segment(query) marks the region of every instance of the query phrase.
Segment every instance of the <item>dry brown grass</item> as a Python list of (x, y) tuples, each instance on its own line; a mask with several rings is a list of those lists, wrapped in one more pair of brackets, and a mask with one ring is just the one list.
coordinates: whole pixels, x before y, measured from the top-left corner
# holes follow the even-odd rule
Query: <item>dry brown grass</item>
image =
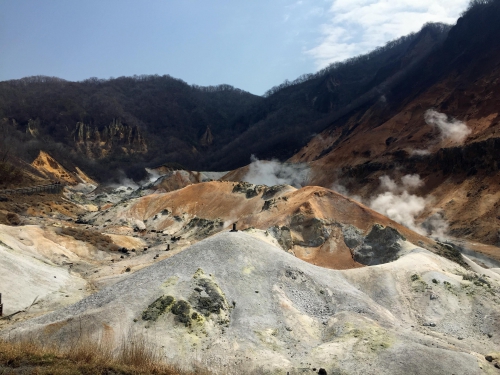
[(72, 237), (78, 240), (88, 243), (92, 245), (98, 249), (104, 251), (118, 251), (119, 247), (113, 243), (112, 239), (108, 236), (94, 230), (89, 230), (77, 228), (65, 227), (61, 229), (61, 234), (67, 235)]
[(0, 188), (8, 188), (16, 185), (22, 183), (23, 179), (23, 172), (21, 169), (9, 162), (4, 160), (0, 160)]
[(134, 375), (152, 374), (161, 375), (177, 375), (208, 374), (208, 372), (197, 370), (193, 372), (184, 371), (163, 361), (159, 353), (149, 348), (145, 340), (140, 337), (135, 337), (131, 340), (125, 340), (117, 352), (113, 352), (112, 345), (104, 340), (93, 340), (89, 338), (82, 338), (66, 348), (62, 348), (55, 345), (49, 345), (33, 339), (26, 339), (11, 341), (0, 340), (0, 374), (66, 375), (74, 374), (97, 375), (109, 375), (113, 374)]

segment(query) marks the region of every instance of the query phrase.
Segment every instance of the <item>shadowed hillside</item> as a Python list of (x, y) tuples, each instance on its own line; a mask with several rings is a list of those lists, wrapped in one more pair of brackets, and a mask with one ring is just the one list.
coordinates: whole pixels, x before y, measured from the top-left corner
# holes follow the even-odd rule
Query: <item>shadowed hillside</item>
[[(144, 165), (155, 166), (167, 162), (178, 162), (192, 169), (202, 164), (203, 155), (226, 143), (235, 135), (230, 125), (238, 112), (263, 99), (228, 85), (204, 87), (192, 86), (169, 76), (129, 76), (106, 80), (93, 78), (80, 82), (70, 82), (56, 78), (39, 76), (10, 81), (0, 82), (0, 133), (17, 146), (12, 148), (29, 163), (43, 150), (47, 151), (60, 160), (70, 160), (86, 169), (95, 179), (104, 180), (118, 168), (122, 169), (132, 178), (141, 179)], [(100, 167), (94, 160), (100, 160)]]
[[(165, 163), (179, 163), (191, 170), (230, 170), (249, 163), (251, 153), (260, 158), (287, 159), (299, 151), (311, 138), (326, 130), (339, 132), (334, 144), (339, 144), (349, 137), (363, 119), (367, 129), (375, 129), (396, 115), (409, 103), (430, 88), (436, 88), (430, 101), (439, 102), (439, 83), (446, 79), (454, 81), (454, 94), (442, 102), (441, 109), (457, 117), (461, 116), (470, 102), (479, 103), (481, 107), (493, 106), (496, 99), (484, 90), (475, 92), (473, 98), (466, 88), (492, 79), (491, 74), (499, 60), (495, 42), (499, 33), (497, 20), (499, 13), (498, 1), (475, 1), (454, 27), (441, 24), (427, 24), (417, 33), (400, 38), (368, 54), (334, 64), (315, 74), (307, 74), (271, 89), (261, 98), (226, 85), (210, 87), (191, 86), (170, 76), (139, 76), (102, 80), (94, 78), (79, 82), (68, 82), (57, 78), (33, 77), (0, 83), (0, 112), (3, 133), (21, 146), (16, 148), (25, 161), (31, 162), (42, 149), (60, 160), (71, 160), (93, 178), (100, 180), (118, 177), (118, 170), (137, 180), (144, 177), (143, 166), (156, 167)], [(336, 145), (330, 144), (314, 155), (316, 159), (329, 153)], [(361, 150), (368, 159), (372, 155), (366, 150)]]
[[(421, 221), (437, 213), (449, 222), (450, 235), (469, 238), (500, 246), (500, 182), (498, 178), (500, 147), (500, 124), (498, 113), (500, 98), (499, 73), (500, 53), (494, 42), (500, 35), (500, 1), (481, 2), (473, 2), (469, 10), (450, 31), (444, 43), (401, 82), (385, 92), (384, 99), (368, 103), (331, 123), (329, 127), (313, 139), (292, 158), (292, 162), (308, 162), (313, 169), (311, 183), (342, 190), (370, 202), (379, 194), (383, 194), (381, 180), (387, 176), (394, 180), (410, 175), (418, 175), (423, 184), (414, 193), (432, 200), (420, 214)], [(463, 132), (458, 138), (451, 135), (450, 130)]]

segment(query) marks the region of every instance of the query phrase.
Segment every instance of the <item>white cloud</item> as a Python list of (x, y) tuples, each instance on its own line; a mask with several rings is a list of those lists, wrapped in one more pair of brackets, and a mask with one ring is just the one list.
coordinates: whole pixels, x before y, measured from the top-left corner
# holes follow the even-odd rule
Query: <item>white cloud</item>
[(329, 18), (328, 22), (321, 25), (320, 31), (322, 35), (316, 46), (304, 52), (313, 57), (319, 70), (333, 62), (340, 61), (365, 53), (369, 52), (377, 47), (382, 46), (389, 41), (418, 30), (427, 22), (441, 22), (451, 24), (455, 23), (460, 14), (467, 6), (470, 0), (421, 0), (417, 2), (408, 0), (334, 0), (328, 12)]

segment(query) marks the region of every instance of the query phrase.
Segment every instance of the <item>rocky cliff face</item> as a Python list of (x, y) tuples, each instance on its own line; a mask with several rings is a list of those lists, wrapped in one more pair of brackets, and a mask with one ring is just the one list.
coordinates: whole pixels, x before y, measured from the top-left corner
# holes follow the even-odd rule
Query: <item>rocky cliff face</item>
[(207, 128), (200, 140), (200, 144), (205, 147), (212, 145), (214, 138), (212, 133), (209, 127), (207, 127)]
[(41, 175), (53, 182), (57, 181), (60, 182), (71, 185), (76, 185), (80, 183), (84, 183), (97, 186), (98, 184), (77, 167), (69, 166), (69, 169), (63, 166), (46, 152), (41, 151), (36, 159), (31, 164)]
[(72, 138), (78, 151), (91, 158), (101, 158), (120, 148), (124, 153), (129, 154), (146, 153), (148, 149), (146, 142), (138, 127), (126, 125), (119, 120), (113, 120), (110, 124), (99, 130), (98, 127), (78, 122), (72, 134)]

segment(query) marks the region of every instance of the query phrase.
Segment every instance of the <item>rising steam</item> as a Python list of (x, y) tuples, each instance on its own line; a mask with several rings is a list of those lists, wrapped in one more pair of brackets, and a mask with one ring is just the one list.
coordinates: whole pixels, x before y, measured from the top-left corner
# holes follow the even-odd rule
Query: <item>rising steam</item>
[(426, 156), (431, 154), (431, 151), (430, 151), (426, 149), (416, 149), (414, 150), (410, 150), (410, 155), (413, 156)]
[(427, 200), (414, 194), (413, 191), (424, 184), (418, 175), (406, 175), (401, 180), (400, 185), (394, 180), (387, 176), (380, 177), (380, 184), (384, 192), (371, 199), (369, 204), (372, 209), (409, 228), (417, 232), (422, 233), (422, 229), (416, 224), (415, 220), (424, 210), (427, 204)]
[(418, 233), (441, 239), (445, 239), (445, 233), (448, 226), (441, 213), (437, 212), (432, 215), (423, 224), (417, 224), (416, 219), (434, 199), (430, 196), (426, 197), (422, 197), (415, 194), (415, 190), (424, 184), (419, 175), (403, 175), (399, 184), (388, 176), (384, 176), (380, 177), (380, 184), (381, 188), (384, 192), (370, 199), (369, 204), (371, 208), (380, 213)]
[(267, 161), (257, 159), (256, 157), (252, 155), (248, 173), (244, 176), (243, 180), (253, 184), (271, 186), (285, 184), (291, 185), (298, 188), (305, 186), (307, 184), (309, 175), (310, 168), (304, 163), (297, 164), (285, 163), (281, 163), (275, 160)]
[(456, 143), (462, 144), (471, 132), (471, 129), (467, 127), (466, 123), (453, 119), (449, 119), (447, 115), (443, 113), (440, 113), (431, 109), (427, 110), (424, 116), (426, 123), (430, 125), (439, 129), (441, 136), (443, 140), (450, 140)]

